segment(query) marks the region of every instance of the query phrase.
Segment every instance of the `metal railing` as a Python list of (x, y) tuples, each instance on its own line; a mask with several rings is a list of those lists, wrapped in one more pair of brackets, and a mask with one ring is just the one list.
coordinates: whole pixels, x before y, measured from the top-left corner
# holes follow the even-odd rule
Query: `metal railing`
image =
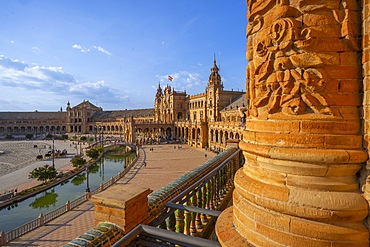
[(241, 151), (239, 149), (231, 148), (222, 153), (200, 166), (189, 172), (148, 196), (149, 202), (149, 226), (141, 224), (128, 233), (115, 244), (114, 247), (145, 245), (144, 246), (156, 245), (155, 246), (167, 245), (168, 243), (175, 244), (182, 246), (220, 246), (218, 242), (210, 240), (214, 234), (214, 225), (218, 216), (228, 205), (231, 200), (234, 174), (242, 165)]
[(96, 194), (104, 190), (112, 185), (121, 178), (127, 174), (130, 170), (136, 163), (139, 158), (139, 151), (134, 160), (130, 164), (130, 165), (125, 168), (123, 172), (119, 172), (116, 176), (111, 178), (111, 179), (104, 183), (94, 190), (80, 197), (79, 197), (72, 201), (69, 201), (64, 205), (52, 211), (45, 214), (40, 214), (39, 217), (24, 224), (8, 232), (0, 231), (0, 246), (5, 245), (15, 239), (22, 236), (29, 232), (38, 228), (53, 220), (67, 212), (72, 210), (83, 203), (87, 201), (91, 196)]

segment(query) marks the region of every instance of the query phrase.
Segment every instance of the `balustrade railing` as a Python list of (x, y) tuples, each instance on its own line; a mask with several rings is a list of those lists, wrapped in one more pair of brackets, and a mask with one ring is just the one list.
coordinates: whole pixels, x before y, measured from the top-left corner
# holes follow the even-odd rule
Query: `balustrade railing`
[[(172, 230), (172, 218), (175, 218), (176, 232), (188, 235), (209, 238), (210, 234), (209, 226), (213, 224), (220, 211), (224, 210), (230, 200), (233, 187), (233, 178), (236, 171), (239, 167), (240, 162), (236, 162), (235, 157), (239, 158), (238, 156), (239, 152), (236, 152), (212, 170), (183, 192), (165, 204), (165, 210), (159, 218), (151, 224), (152, 226), (162, 225), (157, 223), (159, 223), (165, 219), (167, 229)], [(185, 214), (185, 218), (180, 216)], [(181, 217), (175, 217), (176, 214)], [(184, 229), (181, 228), (184, 224)]]
[(116, 176), (111, 178), (111, 179), (104, 183), (94, 190), (72, 201), (69, 201), (64, 205), (52, 211), (45, 214), (46, 215), (40, 214), (39, 217), (24, 224), (8, 232), (0, 231), (0, 246), (5, 245), (11, 241), (35, 229), (44, 225), (54, 219), (69, 211), (73, 210), (75, 208), (88, 200), (90, 196), (98, 193), (104, 190), (112, 185), (121, 178), (134, 166), (137, 161), (139, 156), (137, 151), (137, 155), (133, 161), (127, 166), (123, 172), (119, 172)]
[(239, 149), (231, 148), (222, 153), (170, 183), (166, 186), (154, 192), (148, 196), (149, 210), (149, 226), (144, 225), (140, 225), (130, 232), (116, 243), (113, 247), (118, 247), (127, 246), (135, 240), (138, 245), (142, 244), (144, 245), (157, 244), (159, 247), (159, 242), (183, 245), (185, 243), (196, 242), (201, 246), (218, 246), (217, 242), (209, 240), (214, 232), (214, 225), (218, 216), (228, 205), (231, 199), (233, 188), (233, 180), (235, 172), (239, 169), (242, 164), (241, 153)]

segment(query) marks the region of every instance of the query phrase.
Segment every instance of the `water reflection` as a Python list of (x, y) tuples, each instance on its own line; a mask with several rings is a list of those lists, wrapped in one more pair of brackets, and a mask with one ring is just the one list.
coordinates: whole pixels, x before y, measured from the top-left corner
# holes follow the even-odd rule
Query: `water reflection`
[(18, 202), (16, 202), (10, 206), (7, 207), (8, 210), (12, 209), (16, 207), (18, 207)]
[(90, 173), (94, 174), (98, 172), (100, 167), (98, 167), (100, 166), (96, 164), (89, 167), (89, 173)]
[[(86, 172), (82, 172), (74, 177), (69, 179), (45, 192), (42, 192), (25, 200), (16, 202), (10, 206), (0, 209), (0, 231), (7, 232), (25, 223), (38, 217), (41, 213), (45, 214), (65, 204), (68, 200), (71, 201), (85, 194), (86, 190)], [(130, 164), (133, 159), (135, 159), (135, 152), (131, 152), (123, 159), (109, 157), (105, 157), (95, 165), (89, 168), (89, 180), (91, 190), (95, 189), (105, 182), (104, 177), (110, 178), (117, 175), (118, 172), (122, 172), (126, 166), (125, 163)], [(2, 223), (6, 221), (6, 225)]]
[(86, 179), (86, 175), (85, 173), (81, 173), (77, 175), (71, 180), (71, 183), (75, 185), (76, 186), (78, 186), (82, 184)]
[(66, 180), (60, 183), (60, 186), (62, 186), (69, 183), (70, 182), (69, 179)]
[(44, 195), (40, 197), (35, 199), (32, 203), (28, 204), (33, 208), (38, 209), (48, 208), (47, 209), (52, 206), (55, 207), (57, 201), (58, 195), (53, 188), (51, 191), (46, 191)]
[(100, 171), (99, 175), (102, 179), (104, 182), (104, 169), (105, 171), (104, 166), (104, 164), (105, 156), (103, 160), (102, 158), (99, 163), (100, 168), (99, 171)]

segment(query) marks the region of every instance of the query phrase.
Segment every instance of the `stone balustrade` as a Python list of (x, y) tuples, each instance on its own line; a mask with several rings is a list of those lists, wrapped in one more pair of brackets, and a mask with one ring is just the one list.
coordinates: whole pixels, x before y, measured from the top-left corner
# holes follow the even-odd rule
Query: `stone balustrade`
[[(235, 148), (231, 148), (209, 160), (205, 163), (171, 182), (166, 186), (150, 194), (150, 190), (146, 188), (140, 188), (119, 184), (111, 187), (107, 190), (95, 195), (91, 198), (94, 203), (94, 212), (95, 224), (100, 224), (107, 222), (116, 226), (126, 235), (130, 235), (130, 230), (134, 229), (135, 226), (147, 224), (165, 229), (174, 232), (195, 237), (202, 237), (209, 238), (213, 230), (216, 219), (219, 214), (228, 204), (232, 196), (234, 175), (241, 165), (241, 160), (240, 151)], [(83, 238), (84, 234), (72, 241), (67, 246), (84, 246), (78, 244), (77, 240)], [(153, 240), (158, 241), (159, 237)], [(196, 211), (192, 210), (197, 207)]]

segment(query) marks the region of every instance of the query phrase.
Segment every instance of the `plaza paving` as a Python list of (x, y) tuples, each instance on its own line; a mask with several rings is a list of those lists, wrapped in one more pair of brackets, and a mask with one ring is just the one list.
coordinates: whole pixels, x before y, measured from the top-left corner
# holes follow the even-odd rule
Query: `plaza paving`
[[(52, 139), (47, 141), (0, 141), (0, 151), (5, 152), (0, 155), (0, 194), (13, 189), (17, 189), (19, 192), (30, 187), (36, 186), (41, 183), (35, 179), (29, 179), (29, 175), (32, 170), (47, 164), (52, 166), (52, 159), (50, 158), (46, 160), (36, 161), (36, 156), (40, 154), (44, 154), (48, 152), (53, 145)], [(60, 141), (56, 140), (54, 143), (54, 150), (62, 150), (67, 149), (68, 155), (63, 158), (55, 158), (54, 162), (56, 169), (60, 171), (70, 169), (72, 168), (69, 162), (72, 157), (78, 152), (80, 147), (75, 145), (69, 141)]]
[[(140, 151), (140, 157), (137, 163), (129, 173), (118, 182), (122, 184), (131, 184), (149, 188), (154, 191), (162, 187), (183, 174), (202, 164), (207, 160), (215, 156), (214, 153), (184, 145), (179, 149), (173, 145), (153, 145), (149, 146), (144, 146)], [(93, 208), (93, 203), (87, 201), (75, 209), (50, 222), (46, 225), (31, 232), (9, 243), (7, 246), (62, 246), (81, 234), (94, 227)], [(68, 169), (68, 159), (65, 164), (55, 165), (61, 169)], [(1, 177), (10, 176), (16, 177), (17, 172), (25, 168), (22, 168)], [(12, 186), (26, 187), (26, 183)], [(24, 170), (18, 176), (24, 175)], [(69, 147), (68, 142), (65, 146)], [(146, 166), (143, 165), (145, 160)], [(153, 151), (149, 150), (153, 147)]]

